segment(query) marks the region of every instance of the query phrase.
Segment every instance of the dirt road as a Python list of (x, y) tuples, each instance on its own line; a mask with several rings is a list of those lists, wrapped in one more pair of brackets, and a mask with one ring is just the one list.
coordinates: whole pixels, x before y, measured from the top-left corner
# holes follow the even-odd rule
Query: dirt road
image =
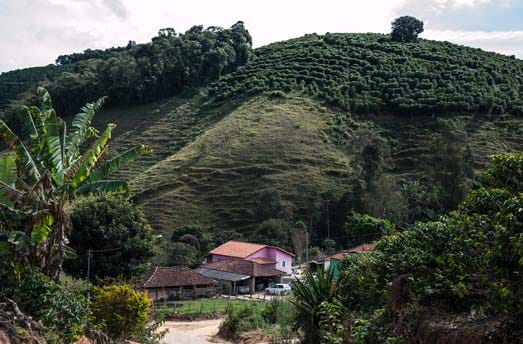
[(169, 329), (169, 331), (164, 338), (162, 344), (198, 344), (221, 343), (227, 343), (229, 342), (212, 339), (217, 332), (222, 319), (214, 319), (212, 320), (202, 320), (189, 322), (175, 321), (166, 321), (163, 327)]

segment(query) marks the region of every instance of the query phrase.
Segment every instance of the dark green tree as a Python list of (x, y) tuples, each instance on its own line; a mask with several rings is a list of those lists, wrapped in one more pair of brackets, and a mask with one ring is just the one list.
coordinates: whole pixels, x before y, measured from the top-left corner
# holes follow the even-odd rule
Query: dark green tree
[(120, 197), (110, 196), (88, 197), (76, 203), (72, 209), (71, 218), (74, 229), (70, 238), (70, 247), (76, 251), (76, 258), (66, 260), (65, 270), (77, 277), (86, 277), (88, 250), (100, 251), (91, 255), (91, 276), (100, 278), (121, 276), (128, 277), (143, 272), (154, 253), (154, 240), (151, 228), (144, 216), (131, 202)]
[(269, 219), (259, 224), (253, 235), (253, 238), (256, 242), (274, 246), (280, 247), (284, 249), (291, 249), (290, 238), (290, 234), (291, 228), (290, 224), (282, 220), (278, 219)]
[(421, 34), (424, 30), (423, 26), (424, 26), (423, 22), (411, 16), (403, 16), (396, 19), (392, 22), (392, 27), (391, 36), (393, 40), (401, 42), (415, 42), (417, 39), (419, 34)]

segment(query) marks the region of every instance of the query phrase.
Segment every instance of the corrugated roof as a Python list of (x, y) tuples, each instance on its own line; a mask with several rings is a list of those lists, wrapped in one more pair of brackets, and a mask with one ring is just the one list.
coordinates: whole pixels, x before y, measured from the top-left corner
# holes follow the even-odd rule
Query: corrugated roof
[(200, 268), (196, 268), (195, 271), (204, 276), (217, 280), (222, 280), (234, 282), (245, 280), (250, 278), (250, 276), (246, 275), (244, 275), (228, 272), (210, 269), (209, 269), (201, 267)]
[(217, 247), (209, 252), (210, 254), (214, 254), (232, 257), (241, 258), (245, 258), (254, 253), (266, 247), (274, 248), (280, 251), (288, 254), (294, 257), (294, 254), (282, 249), (278, 247), (270, 246), (261, 244), (253, 243), (231, 240)]
[(147, 277), (141, 287), (144, 288), (151, 288), (172, 287), (192, 285), (212, 285), (217, 282), (212, 279), (208, 278), (184, 266), (176, 266), (174, 267), (156, 267)]
[(339, 252), (336, 253), (327, 257), (326, 260), (334, 259), (341, 260), (344, 256), (348, 254), (359, 253), (370, 251), (374, 250), (375, 246), (374, 244), (364, 244), (357, 246), (350, 249)]
[(245, 260), (223, 260), (221, 261), (212, 263), (201, 266), (203, 268), (234, 273), (251, 276), (258, 277), (265, 277), (283, 275), (285, 274), (285, 272), (266, 266), (257, 263), (253, 261)]

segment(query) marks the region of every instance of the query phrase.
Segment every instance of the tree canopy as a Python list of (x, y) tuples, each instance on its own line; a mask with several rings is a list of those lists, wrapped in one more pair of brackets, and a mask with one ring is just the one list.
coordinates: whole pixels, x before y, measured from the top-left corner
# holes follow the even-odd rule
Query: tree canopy
[(131, 202), (122, 198), (108, 195), (102, 195), (83, 199), (75, 203), (71, 211), (71, 219), (74, 230), (69, 237), (70, 245), (75, 251), (75, 258), (66, 260), (64, 266), (65, 271), (79, 278), (84, 278), (87, 273), (88, 250), (96, 251), (91, 256), (91, 269), (90, 274), (93, 278), (120, 277), (128, 278), (144, 272), (148, 265), (148, 261), (154, 254), (154, 243), (152, 231), (142, 212), (137, 209)]
[(391, 36), (393, 40), (401, 42), (415, 42), (420, 34), (424, 31), (424, 23), (414, 17), (410, 16), (403, 16), (396, 19), (392, 22), (392, 27)]

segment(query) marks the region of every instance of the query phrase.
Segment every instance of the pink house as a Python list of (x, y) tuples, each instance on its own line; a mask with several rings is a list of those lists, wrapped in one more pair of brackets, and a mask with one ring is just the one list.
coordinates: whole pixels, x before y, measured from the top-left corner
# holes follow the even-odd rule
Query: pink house
[(295, 255), (280, 248), (261, 244), (251, 243), (238, 241), (229, 241), (217, 247), (209, 252), (211, 256), (211, 262), (213, 263), (225, 260), (229, 260), (240, 259), (252, 261), (265, 266), (274, 268), (290, 275), (291, 271), (292, 259)]

